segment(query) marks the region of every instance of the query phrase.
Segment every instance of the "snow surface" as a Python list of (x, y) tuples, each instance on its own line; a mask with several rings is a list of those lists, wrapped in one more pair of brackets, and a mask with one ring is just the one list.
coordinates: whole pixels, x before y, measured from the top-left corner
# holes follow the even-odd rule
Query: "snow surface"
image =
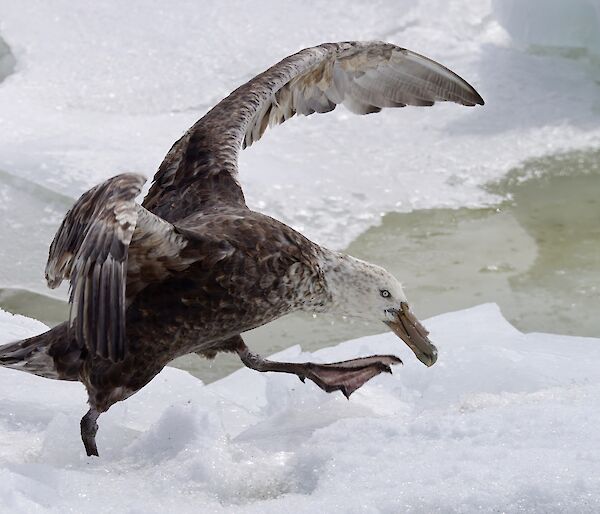
[[(419, 363), (396, 337), (389, 333), (354, 340), (307, 355), (296, 346), (275, 356), (280, 359), (331, 361), (379, 352), (401, 354), (406, 364), (370, 382), (347, 401), (341, 394), (326, 394), (312, 384), (302, 385), (296, 377), (241, 370), (207, 387), (185, 372), (168, 367), (138, 394), (100, 417), (98, 439), (101, 458), (86, 458), (79, 437), (79, 420), (85, 411), (85, 396), (81, 384), (51, 381), (12, 370), (0, 369), (0, 499), (5, 512), (224, 512), (249, 513), (312, 512), (352, 513), (445, 512), (598, 512), (600, 508), (600, 339), (538, 334), (522, 334), (505, 321), (496, 305), (486, 304), (467, 310), (441, 315), (425, 322), (440, 350), (440, 361), (429, 370)], [(41, 323), (0, 311), (0, 343), (43, 331)]]
[(331, 40), (382, 39), (402, 45), (441, 61), (475, 85), (487, 102), (485, 106), (469, 109), (454, 105), (394, 110), (359, 118), (341, 108), (327, 115), (292, 120), (272, 130), (242, 156), (241, 177), (249, 204), (287, 222), (319, 242), (341, 249), (368, 227), (379, 223), (381, 213), (417, 209), (490, 205), (498, 200), (481, 187), (529, 158), (600, 143), (598, 116), (600, 92), (587, 59), (527, 52), (529, 46), (583, 47), (594, 53), (598, 36), (596, 0), (401, 0), (302, 2), (286, 0), (255, 1), (177, 0), (119, 1), (24, 0), (0, 3), (0, 37), (10, 48), (10, 74), (0, 85), (0, 210), (3, 216), (0, 238), (19, 244), (0, 246), (0, 262), (21, 264), (0, 268), (0, 287), (23, 287), (47, 293), (40, 272), (51, 237), (73, 198), (92, 185), (121, 171), (137, 171), (150, 177), (171, 145), (187, 128), (230, 91), (281, 58), (304, 47)]

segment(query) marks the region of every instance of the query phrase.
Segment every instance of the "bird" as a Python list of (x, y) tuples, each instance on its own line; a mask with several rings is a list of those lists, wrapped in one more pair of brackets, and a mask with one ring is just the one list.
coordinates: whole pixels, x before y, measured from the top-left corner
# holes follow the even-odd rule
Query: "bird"
[(337, 314), (382, 322), (409, 346), (419, 360), (429, 367), (437, 361), (437, 351), (426, 329), (412, 313), (401, 283), (384, 268), (319, 245), (284, 223), (248, 207), (238, 179), (238, 152), (259, 140), (268, 126), (278, 125), (295, 116), (330, 112), (341, 104), (358, 115), (376, 113), (387, 107), (430, 106), (443, 100), (466, 106), (484, 105), (482, 97), (460, 76), (429, 58), (389, 43), (349, 41), (323, 44), (301, 50), (260, 73), (219, 102), (175, 142), (160, 165), (141, 205), (136, 202), (147, 179), (141, 174), (128, 172), (112, 177), (84, 193), (68, 211), (51, 244), (45, 274), (50, 289), (69, 279), (69, 319), (44, 333), (0, 347), (0, 365), (52, 379), (82, 382), (88, 393), (88, 408), (80, 423), (81, 437), (87, 456), (99, 456), (96, 440), (98, 417), (116, 403), (125, 400), (144, 387), (174, 358), (193, 353), (210, 359), (220, 352), (236, 352), (244, 365), (256, 371), (289, 373), (311, 381), (326, 392), (340, 391), (347, 397), (374, 377), (402, 361), (395, 355), (375, 355), (331, 363), (272, 361), (248, 349), (241, 334), (294, 311)]

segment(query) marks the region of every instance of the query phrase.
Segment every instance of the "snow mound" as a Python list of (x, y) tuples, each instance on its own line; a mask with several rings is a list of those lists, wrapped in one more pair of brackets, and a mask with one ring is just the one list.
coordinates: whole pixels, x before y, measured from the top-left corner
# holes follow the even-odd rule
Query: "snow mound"
[[(600, 340), (544, 334), (522, 334), (505, 321), (496, 305), (489, 304), (429, 319), (427, 325), (440, 349), (440, 361), (430, 370), (420, 365), (392, 333), (354, 340), (309, 355), (294, 346), (275, 358), (327, 361), (345, 359), (376, 352), (400, 354), (407, 363), (389, 375), (377, 377), (347, 400), (340, 394), (325, 394), (312, 384), (302, 385), (296, 377), (241, 370), (207, 387), (183, 371), (167, 368), (140, 393), (100, 417), (99, 459), (85, 457), (79, 437), (79, 420), (86, 409), (82, 385), (56, 382), (5, 369), (0, 370), (0, 496), (4, 508), (13, 512), (165, 512), (342, 512), (597, 512), (600, 507), (600, 444), (596, 433), (600, 420)], [(0, 312), (0, 343), (44, 330), (41, 323)]]

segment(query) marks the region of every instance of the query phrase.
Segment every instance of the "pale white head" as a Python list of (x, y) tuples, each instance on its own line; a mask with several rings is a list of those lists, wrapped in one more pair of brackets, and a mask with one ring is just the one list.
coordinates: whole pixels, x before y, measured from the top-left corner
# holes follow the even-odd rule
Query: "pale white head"
[(437, 350), (427, 336), (428, 332), (410, 311), (407, 299), (400, 282), (384, 268), (347, 255), (331, 252), (324, 257), (322, 266), (325, 276), (329, 297), (326, 307), (327, 312), (374, 321), (382, 321), (411, 348), (419, 360), (428, 366), (434, 364), (437, 358)]

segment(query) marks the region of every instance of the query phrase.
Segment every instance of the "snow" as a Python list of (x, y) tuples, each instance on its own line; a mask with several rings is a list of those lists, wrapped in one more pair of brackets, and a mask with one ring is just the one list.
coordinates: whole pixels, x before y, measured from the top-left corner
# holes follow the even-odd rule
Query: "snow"
[[(85, 189), (118, 172), (135, 171), (150, 177), (173, 142), (213, 104), (238, 85), (290, 53), (324, 41), (354, 39), (385, 39), (440, 60), (475, 85), (487, 102), (485, 107), (469, 109), (453, 105), (393, 110), (359, 119), (341, 108), (327, 115), (294, 120), (272, 130), (242, 156), (241, 177), (249, 204), (285, 221), (321, 243), (341, 249), (368, 227), (378, 224), (382, 212), (435, 208), (491, 205), (499, 199), (481, 187), (529, 158), (599, 144), (600, 136), (597, 120), (599, 89), (589, 60), (528, 51), (530, 46), (587, 47), (593, 55), (597, 39), (596, 1), (543, 2), (539, 0), (446, 0), (351, 2), (336, 0), (309, 5), (295, 1), (207, 1), (175, 0), (167, 5), (160, 0), (87, 2), (27, 0), (0, 3), (0, 35), (16, 61), (13, 72), (0, 83), (0, 195), (4, 220), (0, 236), (27, 246), (27, 252), (15, 251), (21, 246), (1, 245), (0, 263), (13, 263), (28, 254), (20, 270), (0, 271), (0, 286), (45, 291), (41, 275), (32, 273), (34, 261), (41, 265), (54, 230), (72, 200)], [(554, 40), (543, 40), (541, 34), (555, 34)], [(23, 226), (32, 228), (23, 238)]]
[[(285, 512), (597, 512), (600, 507), (600, 447), (596, 430), (600, 422), (600, 339), (541, 334), (522, 334), (505, 321), (496, 305), (486, 304), (467, 310), (441, 315), (425, 322), (441, 352), (439, 362), (429, 369), (420, 364), (391, 332), (355, 340), (306, 355), (296, 346), (276, 355), (277, 359), (332, 361), (376, 352), (401, 354), (406, 364), (370, 382), (347, 401), (341, 394), (326, 394), (312, 384), (302, 385), (296, 377), (242, 370), (207, 386), (183, 371), (167, 368), (139, 393), (100, 417), (98, 439), (101, 458), (86, 458), (79, 437), (79, 420), (86, 409), (82, 385), (54, 381), (0, 368), (0, 496), (3, 508), (12, 512), (198, 512), (274, 513)], [(0, 311), (0, 343), (43, 331), (40, 323)]]

